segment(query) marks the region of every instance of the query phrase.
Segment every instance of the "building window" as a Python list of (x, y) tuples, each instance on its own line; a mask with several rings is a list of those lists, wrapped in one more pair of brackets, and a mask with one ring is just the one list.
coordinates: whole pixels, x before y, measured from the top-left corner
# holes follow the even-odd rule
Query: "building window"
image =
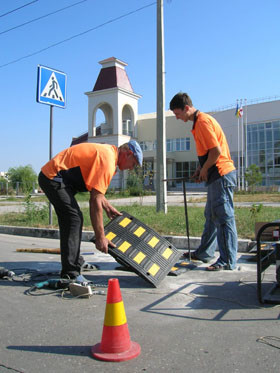
[(172, 144), (172, 140), (171, 139), (167, 139), (166, 142), (166, 151), (168, 152), (172, 152), (173, 151), (172, 148), (173, 150)]
[(177, 138), (175, 139), (167, 139), (166, 142), (166, 150), (167, 152), (182, 151), (189, 151), (190, 149), (190, 138)]
[(271, 185), (275, 183), (274, 179), (278, 173), (278, 170), (280, 170), (280, 121), (276, 120), (264, 123), (251, 124), (247, 126), (247, 146), (248, 166), (255, 164), (260, 166), (263, 174), (264, 180), (264, 185)]
[(125, 119), (127, 120), (123, 120), (122, 125), (123, 123), (123, 135), (132, 136), (133, 136), (133, 134), (132, 121), (129, 119)]
[(140, 148), (141, 146), (142, 151), (147, 151), (147, 146), (145, 141), (141, 141), (140, 143), (139, 141)]
[[(190, 138), (179, 138), (175, 139), (167, 139), (166, 142), (166, 151), (168, 152), (181, 151), (190, 151)], [(145, 151), (156, 151), (157, 147), (157, 142), (156, 140), (154, 141), (143, 141), (139, 143), (142, 150)]]
[(192, 182), (195, 181), (191, 179), (192, 176), (195, 172), (198, 166), (198, 161), (193, 161), (191, 162), (176, 162), (176, 178), (183, 178), (187, 180), (188, 182)]
[(141, 146), (142, 151), (153, 151), (154, 149), (154, 143), (151, 141), (141, 141), (143, 142), (139, 142), (140, 148)]

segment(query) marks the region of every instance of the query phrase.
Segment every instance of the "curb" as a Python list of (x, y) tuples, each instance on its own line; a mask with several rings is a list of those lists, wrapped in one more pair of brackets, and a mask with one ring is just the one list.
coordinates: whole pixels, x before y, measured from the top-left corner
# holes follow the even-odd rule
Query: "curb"
[[(40, 228), (36, 228), (15, 226), (0, 226), (0, 233), (3, 234), (26, 236), (41, 238), (59, 239), (59, 229)], [(187, 236), (172, 236), (167, 235), (162, 236), (169, 241), (178, 249), (186, 250), (188, 247), (188, 240)], [(239, 239), (238, 242), (238, 252), (248, 252), (250, 249), (251, 240)], [(197, 249), (200, 243), (200, 237), (189, 237), (190, 249)], [(94, 233), (93, 231), (82, 231), (82, 241), (87, 242), (93, 237)]]

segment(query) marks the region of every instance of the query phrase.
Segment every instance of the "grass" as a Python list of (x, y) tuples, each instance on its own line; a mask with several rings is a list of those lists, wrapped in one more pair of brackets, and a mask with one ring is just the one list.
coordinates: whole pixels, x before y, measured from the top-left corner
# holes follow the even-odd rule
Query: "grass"
[[(169, 206), (167, 215), (161, 212), (157, 214), (155, 206), (144, 206), (135, 204), (128, 206), (118, 206), (118, 211), (125, 211), (138, 219), (162, 235), (186, 235), (186, 223), (184, 207), (180, 206)], [(235, 212), (237, 229), (239, 238), (255, 239), (255, 222), (259, 221), (264, 222), (271, 222), (280, 218), (280, 208), (276, 207), (265, 207), (260, 204), (260, 209), (236, 207)], [(43, 209), (31, 204), (24, 213), (12, 213), (0, 215), (0, 225), (32, 226), (35, 227), (48, 227), (48, 211), (47, 206)], [(188, 206), (188, 212), (189, 230), (190, 236), (200, 237), (202, 233), (204, 224), (204, 207), (192, 207)], [(92, 230), (88, 208), (83, 208), (82, 210), (84, 217), (84, 230)], [(57, 228), (57, 219), (55, 214), (53, 214), (53, 227)], [(104, 213), (104, 225), (109, 221)]]
[[(268, 193), (253, 193), (239, 192), (235, 192), (234, 197), (234, 202), (252, 202), (256, 203), (267, 202), (280, 202), (280, 192)], [(26, 197), (22, 196), (23, 197), (17, 197), (13, 196), (5, 197), (3, 196), (0, 200), (0, 205), (4, 205), (8, 203), (5, 202), (16, 202), (20, 203), (25, 201)], [(107, 199), (113, 200), (117, 198), (121, 198), (132, 197), (126, 192), (122, 193), (108, 193), (106, 196)], [(75, 198), (80, 202), (89, 200), (89, 193), (78, 193)], [(47, 198), (43, 195), (35, 195), (37, 196), (32, 196), (31, 201), (36, 202), (47, 202)], [(206, 201), (206, 196), (201, 198), (197, 197), (188, 199), (190, 203), (191, 202), (202, 202)], [(156, 195), (152, 192), (150, 192), (145, 195)]]

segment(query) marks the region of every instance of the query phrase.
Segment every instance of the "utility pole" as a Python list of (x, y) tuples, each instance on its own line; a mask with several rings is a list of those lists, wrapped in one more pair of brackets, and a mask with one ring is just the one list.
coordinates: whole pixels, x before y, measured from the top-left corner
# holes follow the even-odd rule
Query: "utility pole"
[(156, 190), (157, 212), (162, 211), (167, 214), (167, 191), (165, 179), (166, 179), (166, 132), (165, 109), (165, 75), (164, 52), (163, 7), (163, 0), (157, 0), (157, 149), (156, 153), (157, 155)]

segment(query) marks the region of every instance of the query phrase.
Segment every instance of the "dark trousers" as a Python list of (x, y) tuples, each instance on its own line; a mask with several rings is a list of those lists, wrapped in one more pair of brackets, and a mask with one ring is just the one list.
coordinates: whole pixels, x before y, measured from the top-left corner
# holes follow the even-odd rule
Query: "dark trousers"
[(62, 265), (61, 276), (68, 275), (71, 279), (79, 275), (81, 270), (81, 267), (84, 261), (80, 254), (80, 249), (83, 221), (83, 216), (75, 197), (76, 191), (69, 186), (59, 182), (48, 179), (41, 171), (38, 178), (40, 186), (54, 207), (58, 219), (60, 234), (61, 263)]

